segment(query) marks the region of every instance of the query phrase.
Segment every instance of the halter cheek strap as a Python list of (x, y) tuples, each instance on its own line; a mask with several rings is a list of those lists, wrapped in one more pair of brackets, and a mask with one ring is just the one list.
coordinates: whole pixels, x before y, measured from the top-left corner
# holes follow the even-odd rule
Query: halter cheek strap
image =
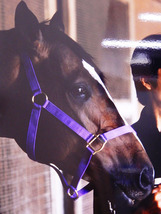
[[(40, 86), (35, 73), (32, 63), (30, 59), (27, 55), (23, 54), (21, 58), (23, 62), (26, 73), (31, 89), (33, 93), (32, 101), (34, 105), (32, 110), (28, 129), (26, 145), (26, 151), (28, 155), (31, 159), (36, 161), (35, 150), (36, 138), (39, 120), (42, 108), (43, 108), (50, 113), (60, 121), (87, 142), (86, 149), (85, 153), (80, 163), (76, 174), (73, 178), (71, 185), (68, 184), (62, 172), (54, 165), (50, 163), (49, 165), (56, 170), (61, 179), (62, 183), (68, 194), (71, 198), (75, 199), (79, 196), (83, 195), (88, 192), (93, 188), (91, 184), (89, 184), (84, 188), (78, 191), (77, 192), (77, 187), (80, 180), (84, 174), (88, 166), (93, 155), (101, 151), (104, 147), (107, 142), (117, 137), (131, 132), (136, 133), (131, 126), (127, 125), (117, 128), (105, 133), (96, 136), (91, 133), (86, 129), (79, 124), (64, 112), (51, 102), (48, 99), (47, 95), (43, 93)], [(99, 149), (95, 150), (93, 144), (98, 138), (101, 142), (101, 145)], [(43, 101), (40, 104), (36, 101), (39, 96)]]

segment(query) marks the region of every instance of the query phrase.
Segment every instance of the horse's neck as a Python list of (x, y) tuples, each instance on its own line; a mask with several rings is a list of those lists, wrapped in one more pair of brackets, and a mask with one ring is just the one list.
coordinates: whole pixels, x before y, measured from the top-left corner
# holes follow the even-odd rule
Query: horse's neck
[[(15, 139), (20, 146), (22, 148), (26, 139), (28, 124), (31, 111), (31, 107), (28, 106), (26, 107), (24, 98), (27, 99), (25, 95), (21, 97), (18, 97), (20, 91), (23, 95), (23, 89), (20, 90), (13, 87), (7, 92), (0, 95), (0, 137), (13, 138)], [(28, 112), (27, 110), (26, 112), (26, 108), (29, 108)], [(11, 91), (14, 90), (14, 92)]]
[(5, 102), (5, 100), (3, 104), (2, 102), (0, 105), (0, 136), (3, 137), (13, 138), (14, 137), (13, 135), (13, 131), (12, 131), (14, 127), (13, 124), (15, 120), (16, 122), (16, 118), (14, 117), (13, 116), (12, 112), (10, 110)]
[[(26, 115), (22, 116), (15, 113), (12, 113), (9, 111), (3, 114), (0, 111), (0, 137), (10, 138), (15, 140), (21, 148), (25, 151), (25, 145), (27, 133), (27, 128), (28, 124), (22, 124), (23, 118), (25, 118)], [(20, 119), (21, 117), (21, 121)]]
[(12, 127), (11, 126), (10, 121), (7, 121), (4, 116), (0, 113), (0, 137), (10, 138), (14, 138), (13, 135)]

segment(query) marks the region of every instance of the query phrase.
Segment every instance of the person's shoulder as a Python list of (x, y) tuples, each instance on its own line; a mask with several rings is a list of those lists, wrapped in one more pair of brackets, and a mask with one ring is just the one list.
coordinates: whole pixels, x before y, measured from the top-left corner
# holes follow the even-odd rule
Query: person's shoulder
[(139, 120), (132, 124), (132, 127), (136, 132), (139, 138), (145, 138), (145, 134), (146, 136), (145, 131), (147, 128), (147, 123), (146, 125), (147, 121), (146, 122), (147, 118), (146, 120), (147, 117), (145, 115), (145, 109), (143, 109), (140, 115), (140, 116)]
[(142, 127), (140, 120), (138, 120), (138, 121), (133, 124), (132, 123), (132, 127), (137, 133), (139, 129), (140, 131), (141, 125)]

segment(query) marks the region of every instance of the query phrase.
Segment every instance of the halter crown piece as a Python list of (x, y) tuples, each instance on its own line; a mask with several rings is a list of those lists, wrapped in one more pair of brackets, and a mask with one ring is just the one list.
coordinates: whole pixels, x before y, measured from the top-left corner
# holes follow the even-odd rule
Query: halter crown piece
[[(32, 101), (33, 103), (33, 108), (31, 113), (26, 142), (26, 151), (28, 155), (32, 160), (36, 161), (35, 150), (36, 138), (39, 120), (42, 107), (55, 117), (87, 142), (86, 148), (87, 148), (82, 158), (76, 173), (70, 185), (67, 182), (61, 170), (60, 170), (53, 164), (47, 164), (55, 169), (59, 176), (66, 191), (70, 198), (75, 199), (85, 194), (93, 189), (93, 187), (90, 183), (81, 189), (77, 191), (77, 187), (88, 166), (93, 155), (94, 155), (102, 150), (108, 141), (117, 137), (131, 132), (136, 133), (130, 125), (125, 125), (107, 132), (96, 136), (91, 133), (79, 124), (64, 112), (47, 99), (48, 98), (46, 94), (42, 92), (38, 81), (31, 61), (29, 57), (25, 53), (21, 57), (25, 69), (26, 75), (33, 93)], [(92, 144), (98, 139), (101, 141), (101, 147), (96, 151)], [(42, 100), (41, 103), (37, 103), (38, 97)]]

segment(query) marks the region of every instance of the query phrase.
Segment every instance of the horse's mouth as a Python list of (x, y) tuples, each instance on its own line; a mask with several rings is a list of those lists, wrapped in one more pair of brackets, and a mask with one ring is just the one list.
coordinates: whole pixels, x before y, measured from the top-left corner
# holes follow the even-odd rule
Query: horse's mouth
[(146, 198), (151, 192), (153, 185), (151, 174), (149, 172), (150, 170), (146, 168), (144, 168), (141, 172), (133, 171), (135, 172), (123, 171), (119, 172), (114, 178), (114, 182), (117, 187), (124, 193), (126, 199), (127, 198), (128, 198), (130, 204), (134, 204), (134, 201), (140, 201)]
[[(136, 190), (132, 189), (129, 187), (125, 188), (127, 189), (123, 188), (121, 187), (123, 186), (119, 186), (117, 187), (121, 190), (125, 197), (126, 198), (130, 201), (129, 202), (133, 204), (135, 200), (136, 201), (140, 201), (144, 199), (148, 194), (145, 194), (145, 192), (141, 190)], [(150, 194), (150, 191), (149, 192)]]
[[(121, 191), (123, 190), (119, 187), (118, 187), (120, 191), (120, 198), (124, 198), (123, 199), (127, 204), (128, 206), (132, 207), (136, 205), (137, 204), (139, 204), (137, 203), (143, 199), (138, 200), (140, 199), (137, 198), (140, 198), (136, 196), (139, 195), (138, 193), (137, 195), (136, 193), (134, 198), (133, 194), (131, 195), (130, 193), (130, 195), (124, 191)], [(141, 195), (142, 195), (144, 194), (140, 194)]]
[(150, 185), (146, 188), (145, 189), (139, 188), (135, 188), (134, 185), (132, 189), (132, 187), (127, 185), (126, 187), (126, 185), (124, 186), (119, 184), (115, 184), (115, 188), (116, 202), (117, 204), (117, 200), (119, 204), (120, 200), (122, 200), (125, 202), (123, 203), (130, 207), (134, 207), (136, 206), (143, 200), (151, 193), (151, 188), (152, 186)]
[(125, 193), (118, 187), (116, 188), (120, 190), (118, 191), (117, 189), (116, 199), (115, 197), (114, 201), (107, 200), (110, 213), (112, 214), (116, 214), (129, 213), (129, 211), (128, 210), (134, 207), (138, 204), (138, 201), (131, 198), (126, 195), (126, 193)]
[[(148, 177), (141, 176), (139, 175), (139, 179), (137, 179), (138, 175), (137, 177), (135, 174), (128, 176), (128, 179), (126, 179), (126, 176), (122, 176), (122, 173), (120, 173), (118, 177), (117, 175), (117, 179), (113, 180), (114, 186), (114, 200), (112, 204), (114, 204), (114, 206), (113, 206), (116, 210), (115, 214), (116, 212), (117, 214), (117, 209), (119, 214), (121, 209), (125, 210), (125, 209), (129, 210), (134, 208), (138, 206), (138, 204), (150, 194), (153, 186)], [(123, 212), (121, 213), (128, 213), (128, 211)]]
[(131, 213), (131, 211), (137, 207), (137, 205), (142, 201), (137, 199), (135, 192), (134, 194), (124, 191), (117, 185), (115, 185), (114, 190), (114, 198), (110, 201), (108, 201), (109, 207), (109, 211), (110, 209), (111, 214), (118, 214), (127, 213)]

